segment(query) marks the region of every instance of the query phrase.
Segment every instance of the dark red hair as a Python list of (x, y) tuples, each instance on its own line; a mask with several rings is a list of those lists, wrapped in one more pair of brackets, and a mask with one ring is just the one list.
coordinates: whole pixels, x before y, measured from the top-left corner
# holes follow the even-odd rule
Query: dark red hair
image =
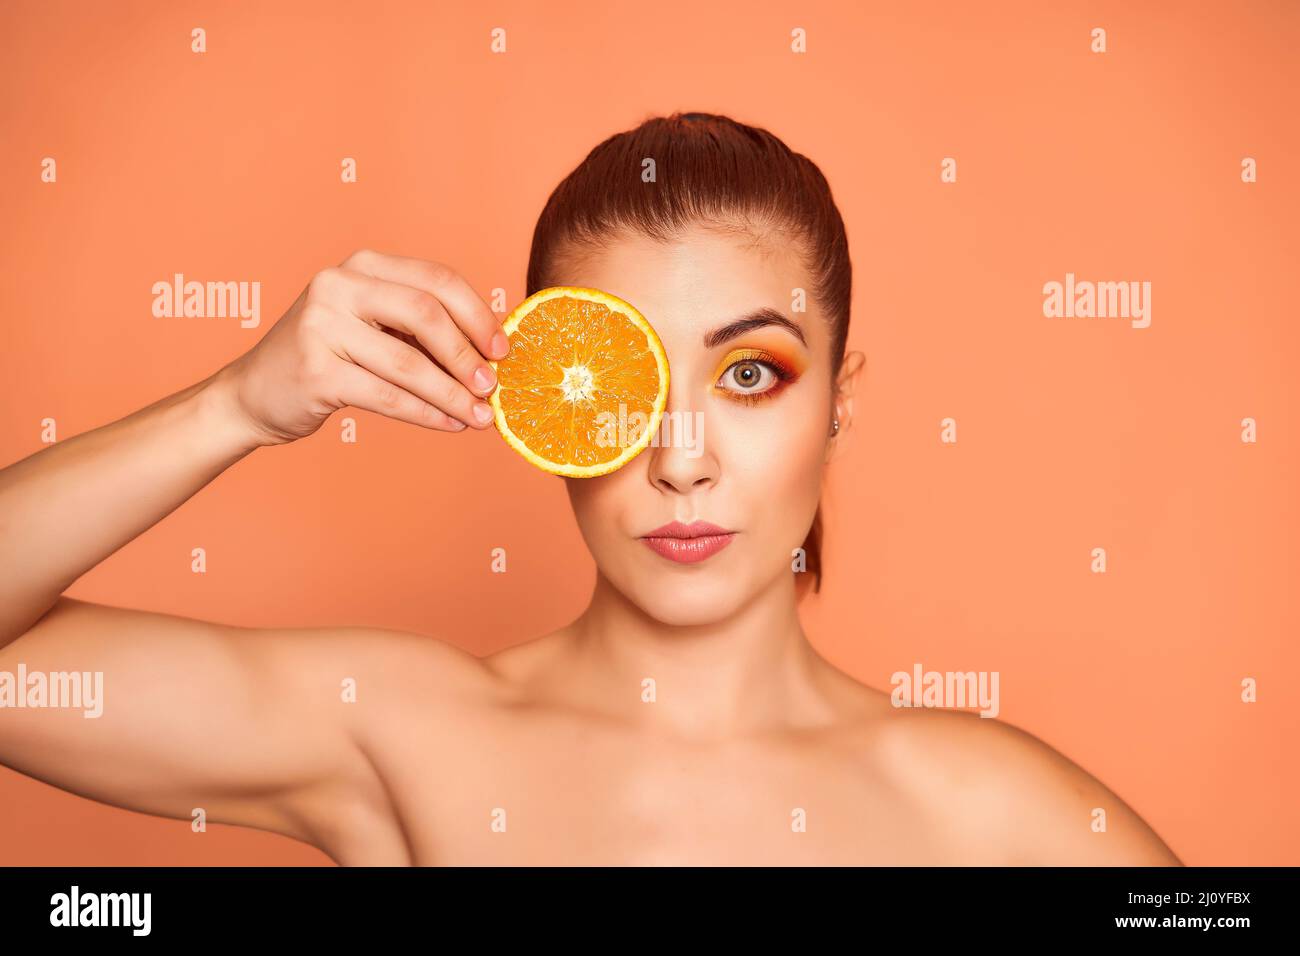
[[(793, 151), (772, 133), (717, 114), (692, 112), (648, 119), (634, 129), (611, 136), (596, 147), (552, 192), (535, 226), (527, 274), (527, 295), (550, 286), (567, 262), (627, 231), (667, 242), (692, 225), (703, 225), (762, 238), (775, 234), (793, 240), (814, 283), (810, 292), (830, 321), (832, 388), (844, 357), (851, 299), (851, 265), (845, 228), (825, 177), (811, 160)], [(821, 583), (822, 514), (819, 506), (804, 544), (807, 561), (805, 579), (818, 591)], [(642, 181), (646, 159), (654, 160), (655, 181)]]

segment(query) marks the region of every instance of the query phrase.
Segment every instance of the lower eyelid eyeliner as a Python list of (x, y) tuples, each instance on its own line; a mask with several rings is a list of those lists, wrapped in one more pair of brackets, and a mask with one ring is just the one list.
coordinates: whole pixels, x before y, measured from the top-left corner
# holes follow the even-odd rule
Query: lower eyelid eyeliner
[(766, 365), (771, 369), (777, 380), (775, 384), (763, 392), (751, 392), (735, 391), (714, 385), (728, 399), (751, 405), (774, 398), (799, 377), (799, 373), (782, 360), (768, 352), (760, 350), (747, 350), (745, 353), (730, 357), (719, 379), (737, 365), (748, 362)]

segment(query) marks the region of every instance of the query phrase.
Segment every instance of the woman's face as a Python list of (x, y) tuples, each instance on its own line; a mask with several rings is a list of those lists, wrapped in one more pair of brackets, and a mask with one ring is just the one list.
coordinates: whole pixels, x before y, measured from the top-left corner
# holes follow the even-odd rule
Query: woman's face
[[(601, 573), (625, 596), (653, 618), (671, 625), (706, 624), (728, 618), (783, 578), (793, 579), (794, 550), (803, 544), (818, 505), (833, 420), (829, 328), (811, 294), (812, 281), (788, 244), (759, 246), (740, 238), (696, 228), (669, 245), (630, 235), (561, 270), (552, 283), (597, 288), (629, 301), (652, 324), (664, 344), (671, 371), (666, 417), (654, 443), (620, 469), (603, 477), (565, 480), (579, 527)], [(702, 557), (700, 549), (651, 534), (671, 522), (708, 522), (732, 533), (721, 548)], [(805, 311), (793, 311), (797, 289), (807, 290)]]

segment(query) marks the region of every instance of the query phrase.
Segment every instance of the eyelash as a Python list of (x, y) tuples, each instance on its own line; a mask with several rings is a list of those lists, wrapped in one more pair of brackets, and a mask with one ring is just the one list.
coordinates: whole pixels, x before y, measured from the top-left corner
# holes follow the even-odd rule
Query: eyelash
[[(716, 386), (728, 399), (751, 405), (773, 398), (798, 377), (796, 371), (772, 353), (761, 350), (746, 350), (730, 363), (719, 378)], [(776, 379), (775, 383), (762, 392), (734, 391), (724, 387), (719, 383), (738, 366), (743, 364), (754, 364), (766, 366), (772, 371)]]

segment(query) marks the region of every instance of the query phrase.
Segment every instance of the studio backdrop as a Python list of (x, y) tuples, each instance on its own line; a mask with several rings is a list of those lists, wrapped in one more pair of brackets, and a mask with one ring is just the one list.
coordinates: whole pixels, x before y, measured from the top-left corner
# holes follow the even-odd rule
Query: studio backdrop
[[(851, 441), (829, 470), (823, 588), (800, 605), (810, 640), (830, 660), (877, 689), (914, 670), (997, 672), (1001, 719), (1032, 732), (1087, 769), (1134, 807), (1188, 864), (1300, 864), (1298, 737), (1300, 342), (1295, 313), (1300, 5), (1180, 3), (516, 2), (6, 2), (0, 10), (1, 457), (4, 464), (128, 414), (209, 375), (262, 337), (315, 273), (362, 247), (449, 263), (506, 312), (522, 299), (531, 231), (549, 192), (598, 142), (653, 115), (701, 109), (769, 129), (823, 169), (846, 220), (855, 275), (849, 347), (867, 354)], [(595, 575), (559, 479), (531, 467), (491, 430), (451, 437), (354, 409), (355, 441), (344, 440), (338, 414), (309, 439), (252, 454), (70, 589), (71, 597), (250, 626), (371, 625), (419, 631), (483, 655), (561, 626), (585, 606)], [(271, 833), (156, 818), (106, 807), (0, 768), (0, 864), (329, 864), (323, 853)], [(239, 304), (213, 316), (158, 308), (158, 286), (234, 282)]]

